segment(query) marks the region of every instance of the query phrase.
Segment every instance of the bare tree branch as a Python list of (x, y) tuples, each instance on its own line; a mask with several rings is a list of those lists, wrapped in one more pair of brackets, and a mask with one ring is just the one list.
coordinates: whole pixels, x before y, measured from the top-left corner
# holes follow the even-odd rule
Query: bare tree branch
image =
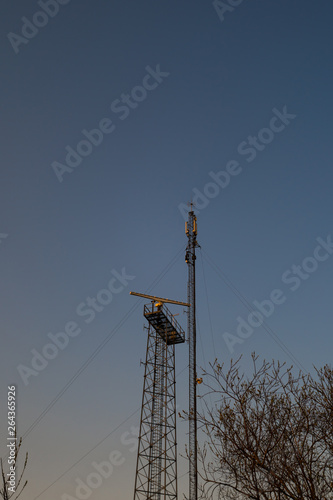
[(315, 371), (315, 376), (299, 372), (295, 374), (292, 368), (278, 362), (258, 362), (258, 357), (253, 353), (253, 375), (247, 379), (240, 369), (240, 359), (231, 362), (229, 369), (215, 361), (203, 375), (206, 392), (202, 398), (204, 410), (197, 416), (206, 436), (206, 443), (198, 452), (201, 468), (200, 473), (202, 498), (213, 498), (231, 500), (333, 500), (333, 370), (328, 366)]

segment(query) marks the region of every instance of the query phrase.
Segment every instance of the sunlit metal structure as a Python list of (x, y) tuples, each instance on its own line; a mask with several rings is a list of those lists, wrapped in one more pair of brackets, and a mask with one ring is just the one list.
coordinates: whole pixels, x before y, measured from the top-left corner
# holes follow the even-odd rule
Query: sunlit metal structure
[(196, 248), (199, 246), (197, 242), (197, 220), (191, 205), (191, 209), (188, 215), (188, 221), (185, 226), (185, 231), (188, 238), (188, 244), (186, 250), (185, 260), (188, 266), (188, 302), (190, 306), (188, 310), (188, 330), (189, 352), (189, 445), (188, 449), (189, 461), (189, 500), (197, 500), (198, 483), (197, 476), (197, 389), (197, 384), (202, 379), (197, 379), (196, 366), (196, 305), (195, 274)]
[[(134, 500), (177, 500), (177, 453), (176, 430), (176, 389), (175, 366), (175, 346), (185, 342), (185, 333), (166, 306), (163, 300), (180, 305), (188, 304), (155, 297), (151, 304), (144, 306), (144, 315), (148, 322), (148, 334), (145, 367), (138, 450), (135, 484)], [(140, 296), (147, 296), (143, 294), (131, 293)]]
[(175, 365), (175, 346), (185, 342), (185, 333), (166, 306), (167, 303), (188, 307), (188, 324), (187, 328), (189, 348), (189, 444), (188, 448), (189, 462), (189, 500), (197, 500), (198, 483), (197, 478), (197, 400), (196, 389), (197, 383), (201, 383), (203, 379), (197, 378), (196, 367), (196, 304), (195, 281), (195, 266), (197, 242), (197, 227), (196, 218), (192, 203), (185, 229), (188, 240), (185, 258), (188, 268), (187, 303), (130, 291), (130, 294), (152, 300), (151, 304), (144, 306), (144, 315), (148, 322), (148, 335), (146, 355), (137, 462), (135, 482), (134, 500), (177, 500), (177, 453), (176, 430), (176, 388)]

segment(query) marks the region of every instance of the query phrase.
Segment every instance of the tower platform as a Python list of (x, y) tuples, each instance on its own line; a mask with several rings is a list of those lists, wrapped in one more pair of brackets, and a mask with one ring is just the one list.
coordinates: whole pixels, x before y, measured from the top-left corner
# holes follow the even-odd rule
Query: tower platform
[(185, 341), (185, 333), (178, 323), (164, 304), (160, 303), (153, 303), (144, 306), (144, 315), (150, 324), (166, 343), (169, 345), (184, 343)]

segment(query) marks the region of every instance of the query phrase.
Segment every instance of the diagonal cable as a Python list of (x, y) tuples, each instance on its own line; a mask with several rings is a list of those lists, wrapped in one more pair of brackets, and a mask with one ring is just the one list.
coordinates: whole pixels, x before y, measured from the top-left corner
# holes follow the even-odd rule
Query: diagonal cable
[[(206, 252), (202, 251), (207, 262), (232, 292), (249, 311), (252, 312), (253, 308), (250, 302), (246, 298), (236, 287), (227, 276), (220, 268), (217, 264), (216, 265)], [(273, 330), (264, 320), (261, 326), (263, 327), (272, 338), (279, 346), (292, 361), (294, 363), (305, 373), (307, 373), (307, 371), (296, 357), (288, 348)]]
[[(50, 410), (65, 393), (69, 388), (84, 371), (100, 352), (104, 347), (116, 334), (134, 312), (140, 305), (141, 301), (136, 302), (115, 327), (99, 345), (65, 385), (37, 418), (24, 433), (22, 439), (26, 438), (39, 423), (47, 414)], [(166, 267), (161, 272), (158, 276), (148, 288), (146, 292), (149, 292), (153, 287), (157, 285), (178, 260), (180, 256), (180, 254), (184, 252), (184, 244), (176, 254)]]
[[(67, 469), (56, 479), (33, 499), (36, 500), (52, 487), (56, 483), (85, 458), (93, 451), (99, 446), (110, 436), (125, 424), (129, 420), (142, 409), (139, 407), (133, 412), (125, 419), (119, 424), (95, 445), (80, 458), (73, 464)], [(177, 374), (177, 378), (186, 370), (188, 369), (188, 364)]]

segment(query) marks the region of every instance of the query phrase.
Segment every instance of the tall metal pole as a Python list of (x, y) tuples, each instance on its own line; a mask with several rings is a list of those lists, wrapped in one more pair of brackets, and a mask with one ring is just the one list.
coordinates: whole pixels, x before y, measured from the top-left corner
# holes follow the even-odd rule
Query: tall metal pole
[(188, 302), (190, 305), (188, 312), (188, 329), (189, 351), (189, 450), (189, 500), (197, 500), (197, 432), (197, 404), (196, 387), (197, 383), (196, 364), (196, 324), (195, 281), (195, 261), (196, 259), (195, 250), (198, 245), (196, 238), (197, 234), (197, 230), (196, 217), (193, 211), (193, 207), (191, 203), (191, 209), (188, 215), (188, 221), (186, 224), (185, 230), (188, 238), (188, 242), (185, 259), (188, 266)]

